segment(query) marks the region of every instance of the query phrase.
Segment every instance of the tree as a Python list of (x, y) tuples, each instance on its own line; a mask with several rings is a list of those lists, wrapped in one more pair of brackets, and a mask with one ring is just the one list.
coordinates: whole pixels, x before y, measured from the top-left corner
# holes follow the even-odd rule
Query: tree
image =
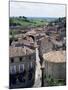
[(27, 17), (23, 16), (24, 19), (27, 20)]
[(31, 22), (26, 18), (28, 17), (23, 16), (24, 21)]

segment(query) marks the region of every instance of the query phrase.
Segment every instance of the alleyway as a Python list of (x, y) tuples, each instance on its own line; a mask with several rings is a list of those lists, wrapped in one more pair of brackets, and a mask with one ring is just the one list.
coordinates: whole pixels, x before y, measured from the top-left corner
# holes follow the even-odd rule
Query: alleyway
[(36, 48), (36, 70), (35, 79), (35, 83), (33, 87), (41, 87), (41, 72), (40, 67), (41, 69), (40, 64), (39, 62), (40, 60), (38, 53), (39, 54), (38, 52), (38, 48)]

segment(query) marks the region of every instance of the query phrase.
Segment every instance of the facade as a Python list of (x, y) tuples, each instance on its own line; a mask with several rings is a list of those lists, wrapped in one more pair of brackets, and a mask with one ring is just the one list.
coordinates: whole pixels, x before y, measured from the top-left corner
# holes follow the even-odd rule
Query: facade
[(26, 88), (24, 87), (28, 88), (26, 87), (32, 87), (33, 83), (34, 85), (35, 77), (35, 66), (36, 62), (35, 64), (36, 60), (36, 55), (35, 51), (30, 49), (26, 47), (22, 48), (24, 47), (18, 47), (10, 46), (9, 53), (10, 53), (9, 58), (10, 59), (9, 62), (9, 82), (10, 86), (9, 84), (10, 87), (8, 88), (19, 88), (21, 87)]
[(43, 58), (45, 66), (44, 71), (47, 78), (49, 76), (52, 77), (53, 79), (66, 80), (66, 53), (63, 49), (63, 51), (53, 51), (43, 54)]

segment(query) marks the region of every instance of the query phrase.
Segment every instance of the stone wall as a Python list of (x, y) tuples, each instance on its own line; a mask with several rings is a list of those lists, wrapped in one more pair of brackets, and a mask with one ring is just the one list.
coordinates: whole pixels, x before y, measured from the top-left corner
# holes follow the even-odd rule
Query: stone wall
[(66, 80), (66, 63), (65, 62), (63, 63), (57, 63), (49, 62), (45, 61), (45, 67), (44, 72), (46, 76), (50, 76), (54, 78), (55, 79), (62, 79)]

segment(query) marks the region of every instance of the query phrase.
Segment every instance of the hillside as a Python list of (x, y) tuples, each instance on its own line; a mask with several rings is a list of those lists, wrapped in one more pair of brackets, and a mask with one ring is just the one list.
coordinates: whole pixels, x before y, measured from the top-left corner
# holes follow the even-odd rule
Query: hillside
[(24, 17), (19, 16), (21, 17), (10, 17), (9, 22), (10, 27), (20, 27), (24, 28), (27, 27), (25, 28), (30, 27), (35, 27), (42, 26), (47, 24), (49, 23), (45, 20), (47, 19), (39, 18), (29, 18), (22, 16)]

